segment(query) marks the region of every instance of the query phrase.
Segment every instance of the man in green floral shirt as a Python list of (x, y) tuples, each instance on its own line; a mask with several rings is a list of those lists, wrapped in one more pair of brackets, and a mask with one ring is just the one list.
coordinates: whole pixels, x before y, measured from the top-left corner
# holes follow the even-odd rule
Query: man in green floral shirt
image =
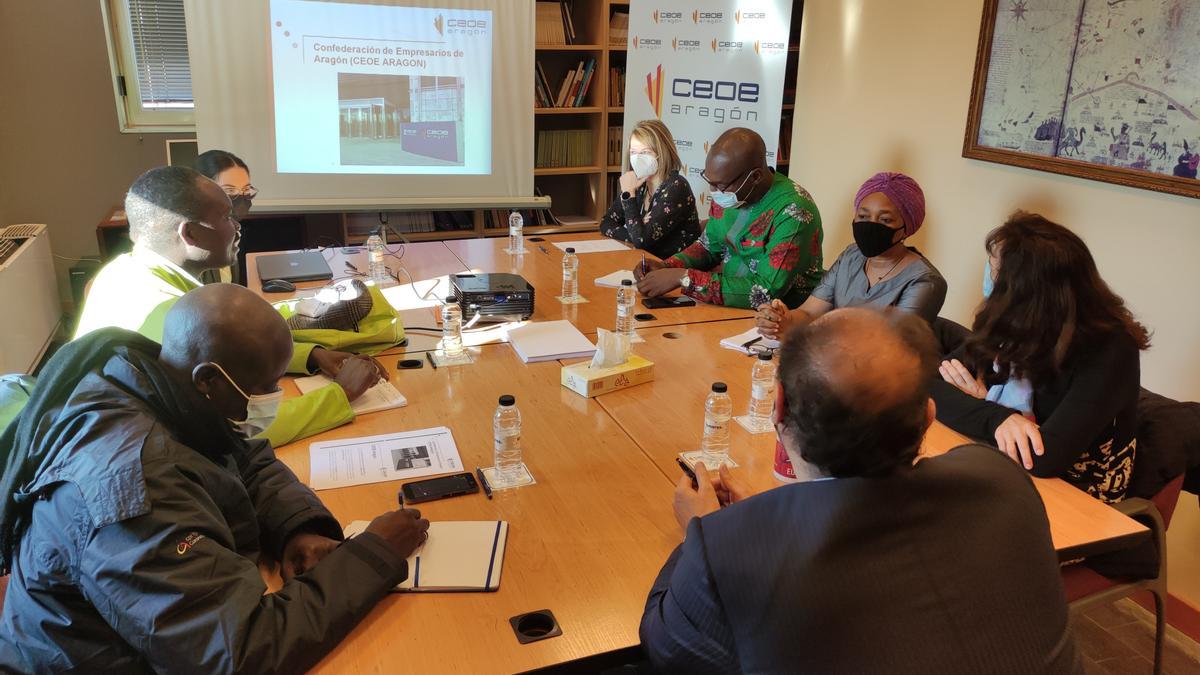
[(684, 294), (709, 303), (737, 307), (753, 308), (777, 298), (793, 308), (801, 304), (818, 284), (823, 273), (822, 244), (823, 234), (819, 212), (808, 192), (784, 175), (773, 172), (766, 162), (765, 142), (756, 132), (745, 128), (733, 128), (723, 133), (711, 147), (702, 176), (710, 185), (712, 203), (710, 216), (700, 240), (665, 261), (647, 261), (647, 271), (635, 269), (639, 292), (648, 297), (657, 297), (681, 288)]

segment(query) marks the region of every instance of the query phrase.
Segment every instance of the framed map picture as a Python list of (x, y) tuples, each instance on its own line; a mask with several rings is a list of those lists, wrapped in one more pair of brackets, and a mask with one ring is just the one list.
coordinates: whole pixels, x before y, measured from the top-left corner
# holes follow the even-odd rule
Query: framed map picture
[(1200, 0), (985, 0), (963, 156), (1193, 197), (1200, 196)]

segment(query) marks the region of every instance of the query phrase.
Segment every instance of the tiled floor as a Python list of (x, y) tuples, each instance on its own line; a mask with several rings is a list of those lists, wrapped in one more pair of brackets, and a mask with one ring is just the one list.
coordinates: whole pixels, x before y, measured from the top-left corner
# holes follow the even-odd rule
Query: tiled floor
[[(1077, 646), (1083, 656), (1085, 671), (1088, 675), (1149, 675), (1152, 671), (1154, 648), (1154, 626), (1152, 614), (1130, 600), (1123, 600), (1116, 603), (1091, 609), (1084, 613), (1073, 613), (1072, 618)], [(1170, 675), (1194, 675), (1200, 672), (1200, 645), (1173, 629), (1169, 629), (1164, 655), (1163, 673)]]

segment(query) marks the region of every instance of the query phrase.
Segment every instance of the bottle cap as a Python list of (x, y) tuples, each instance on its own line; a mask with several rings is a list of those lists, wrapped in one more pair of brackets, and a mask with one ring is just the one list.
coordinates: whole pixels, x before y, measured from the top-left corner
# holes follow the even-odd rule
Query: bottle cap
[(769, 351), (760, 351), (758, 354), (758, 360), (763, 361), (771, 361), (773, 358), (773, 352)]
[(726, 383), (722, 382), (714, 382), (711, 388), (712, 392), (719, 393), (727, 393), (727, 387)]
[(515, 404), (515, 397), (511, 395), (501, 395), (498, 402), (502, 406), (511, 406)]
[(573, 254), (575, 253), (575, 249), (573, 247), (569, 247), (565, 249), (565, 253)]
[(622, 279), (621, 281), (621, 285), (624, 286), (632, 286), (632, 280), (626, 279)]
[(444, 302), (447, 304), (454, 304), (458, 303), (458, 298), (454, 295), (450, 295), (445, 298)]

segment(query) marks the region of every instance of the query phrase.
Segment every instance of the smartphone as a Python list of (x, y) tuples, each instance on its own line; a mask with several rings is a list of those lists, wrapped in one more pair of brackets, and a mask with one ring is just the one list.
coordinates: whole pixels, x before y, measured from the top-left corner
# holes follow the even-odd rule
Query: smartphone
[(642, 300), (642, 304), (649, 309), (659, 309), (679, 307), (690, 307), (696, 304), (695, 300), (686, 296), (673, 296), (671, 297), (647, 298)]
[(475, 493), (479, 491), (479, 486), (474, 476), (470, 473), (462, 473), (413, 482), (402, 485), (401, 491), (405, 503), (419, 503), (456, 496)]
[(693, 489), (698, 489), (698, 483), (696, 475), (693, 469), (680, 457), (676, 457), (676, 460), (682, 470), (691, 480)]

